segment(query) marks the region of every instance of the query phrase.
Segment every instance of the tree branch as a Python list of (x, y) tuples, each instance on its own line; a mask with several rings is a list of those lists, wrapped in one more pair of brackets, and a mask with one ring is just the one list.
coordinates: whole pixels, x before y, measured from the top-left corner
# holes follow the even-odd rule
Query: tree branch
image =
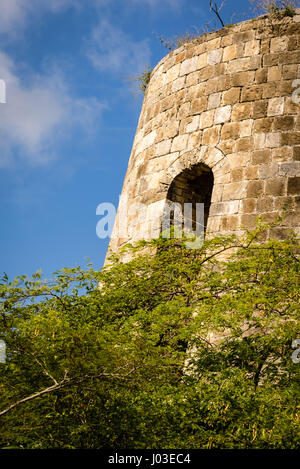
[(53, 385), (31, 395), (19, 400), (12, 404), (2, 411), (0, 413), (0, 417), (4, 415), (16, 407), (24, 403), (52, 392), (62, 388), (70, 384), (78, 384), (91, 379), (97, 379), (101, 377), (108, 376), (114, 378), (124, 379), (136, 370), (136, 367), (134, 367), (125, 374), (118, 374), (117, 372), (121, 367), (117, 368), (115, 373), (107, 373), (103, 372), (97, 375), (93, 375), (91, 376), (87, 375), (80, 378), (67, 378), (67, 371), (65, 371), (65, 375), (61, 382), (57, 382)]
[(216, 15), (222, 26), (223, 27), (225, 26), (223, 21), (220, 15), (220, 12), (222, 8), (223, 7), (226, 0), (223, 0), (223, 1), (219, 7), (215, 1), (214, 5), (212, 0), (209, 0), (210, 8)]
[(70, 380), (71, 379), (65, 379), (58, 383), (43, 390), (26, 397), (26, 398), (21, 399), (12, 404), (8, 407), (2, 411), (0, 412), (0, 416), (4, 415), (14, 408), (26, 402), (39, 397), (43, 395), (51, 392), (61, 388), (68, 384)]

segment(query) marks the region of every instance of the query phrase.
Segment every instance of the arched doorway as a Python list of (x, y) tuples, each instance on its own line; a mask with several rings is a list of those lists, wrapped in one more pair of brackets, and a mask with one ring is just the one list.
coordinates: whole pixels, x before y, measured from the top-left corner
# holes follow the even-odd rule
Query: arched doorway
[[(176, 225), (180, 225), (186, 227), (188, 219), (189, 221), (188, 225), (193, 232), (199, 232), (199, 224), (201, 224), (201, 231), (205, 234), (210, 207), (214, 180), (213, 171), (206, 165), (201, 163), (184, 170), (174, 178), (168, 189), (167, 196), (167, 202), (163, 220), (165, 220), (162, 226), (167, 226), (166, 221), (169, 217), (169, 226)], [(197, 214), (197, 204), (204, 204), (203, 206), (198, 205), (198, 210), (202, 209), (202, 216), (200, 220), (199, 215), (199, 210)]]

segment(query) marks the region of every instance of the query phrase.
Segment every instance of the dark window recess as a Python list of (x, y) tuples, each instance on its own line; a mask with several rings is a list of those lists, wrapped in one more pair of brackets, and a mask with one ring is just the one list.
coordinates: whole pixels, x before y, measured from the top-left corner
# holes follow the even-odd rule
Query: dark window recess
[[(175, 177), (170, 186), (167, 195), (168, 206), (172, 208), (168, 209), (164, 215), (164, 217), (168, 216), (170, 220), (170, 226), (180, 223), (183, 227), (184, 217), (184, 204), (188, 203), (192, 205), (192, 216), (191, 225), (194, 232), (196, 229), (196, 203), (204, 203), (204, 231), (205, 233), (210, 208), (214, 179), (213, 174), (210, 168), (203, 164), (198, 164), (181, 172), (178, 176)], [(181, 209), (179, 212), (172, 209), (173, 205), (170, 205), (175, 203), (180, 205)], [(188, 215), (186, 211), (186, 217)], [(178, 219), (179, 216), (182, 219)]]

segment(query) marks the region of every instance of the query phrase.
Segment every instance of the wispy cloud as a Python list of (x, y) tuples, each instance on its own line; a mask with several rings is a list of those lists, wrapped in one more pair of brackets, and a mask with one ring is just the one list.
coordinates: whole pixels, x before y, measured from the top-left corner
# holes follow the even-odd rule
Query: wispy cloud
[(19, 75), (15, 63), (7, 54), (0, 52), (0, 76), (5, 80), (7, 89), (6, 104), (0, 104), (0, 139), (1, 143), (0, 166), (7, 166), (13, 164), (12, 155), (18, 155), (32, 164), (44, 164), (55, 157), (58, 144), (70, 136), (74, 128), (81, 129), (85, 134), (93, 131), (96, 127), (100, 116), (106, 105), (101, 103), (96, 98), (82, 99), (72, 97), (65, 82), (61, 76), (55, 72), (48, 75), (34, 75), (29, 86), (24, 84)]
[(151, 52), (148, 39), (137, 41), (132, 38), (120, 29), (110, 23), (106, 20), (101, 20), (97, 26), (92, 32), (86, 52), (94, 67), (101, 72), (106, 71), (121, 73), (123, 77), (132, 76), (140, 72), (150, 61)]
[(165, 7), (175, 10), (182, 6), (186, 0), (126, 0), (126, 4), (123, 0), (85, 0), (85, 3), (80, 0), (1, 0), (0, 29), (0, 34), (5, 33), (10, 38), (19, 37), (25, 27), (27, 26), (32, 15), (40, 15), (48, 12), (59, 13), (69, 8), (74, 8), (78, 9), (86, 7), (94, 7), (98, 10), (108, 6), (109, 7), (114, 3), (118, 3), (120, 8), (127, 7), (147, 6), (154, 10), (159, 10)]
[(0, 8), (1, 12), (0, 17), (0, 33), (5, 33), (16, 38), (26, 25), (29, 17), (32, 13), (49, 12), (59, 12), (68, 7), (74, 7), (79, 6), (79, 0), (49, 0), (45, 1), (37, 0), (1, 0), (1, 4)]
[(143, 4), (143, 3), (153, 8), (162, 7), (162, 6), (166, 6), (177, 9), (178, 8), (183, 5), (184, 0), (129, 0), (133, 3), (139, 4)]

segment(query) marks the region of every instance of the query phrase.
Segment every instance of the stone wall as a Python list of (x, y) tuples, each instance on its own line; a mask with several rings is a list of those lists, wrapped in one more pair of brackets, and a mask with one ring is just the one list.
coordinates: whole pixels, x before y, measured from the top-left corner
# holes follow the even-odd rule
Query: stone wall
[(300, 85), (295, 87), (295, 80), (300, 78), (300, 10), (295, 17), (273, 22), (267, 16), (244, 22), (201, 37), (170, 53), (160, 61), (153, 71), (146, 93), (123, 187), (122, 197), (109, 249), (115, 251), (124, 243), (159, 236), (160, 222), (172, 182), (184, 172), (200, 164), (212, 171), (214, 180), (206, 232), (212, 234), (238, 232), (253, 227), (258, 216), (262, 215), (266, 221), (273, 221), (282, 211), (285, 204), (289, 204), (290, 214), (286, 216), (283, 226), (275, 234), (281, 238), (290, 227), (300, 232), (299, 206), (300, 194), (300, 106), (292, 96)]

